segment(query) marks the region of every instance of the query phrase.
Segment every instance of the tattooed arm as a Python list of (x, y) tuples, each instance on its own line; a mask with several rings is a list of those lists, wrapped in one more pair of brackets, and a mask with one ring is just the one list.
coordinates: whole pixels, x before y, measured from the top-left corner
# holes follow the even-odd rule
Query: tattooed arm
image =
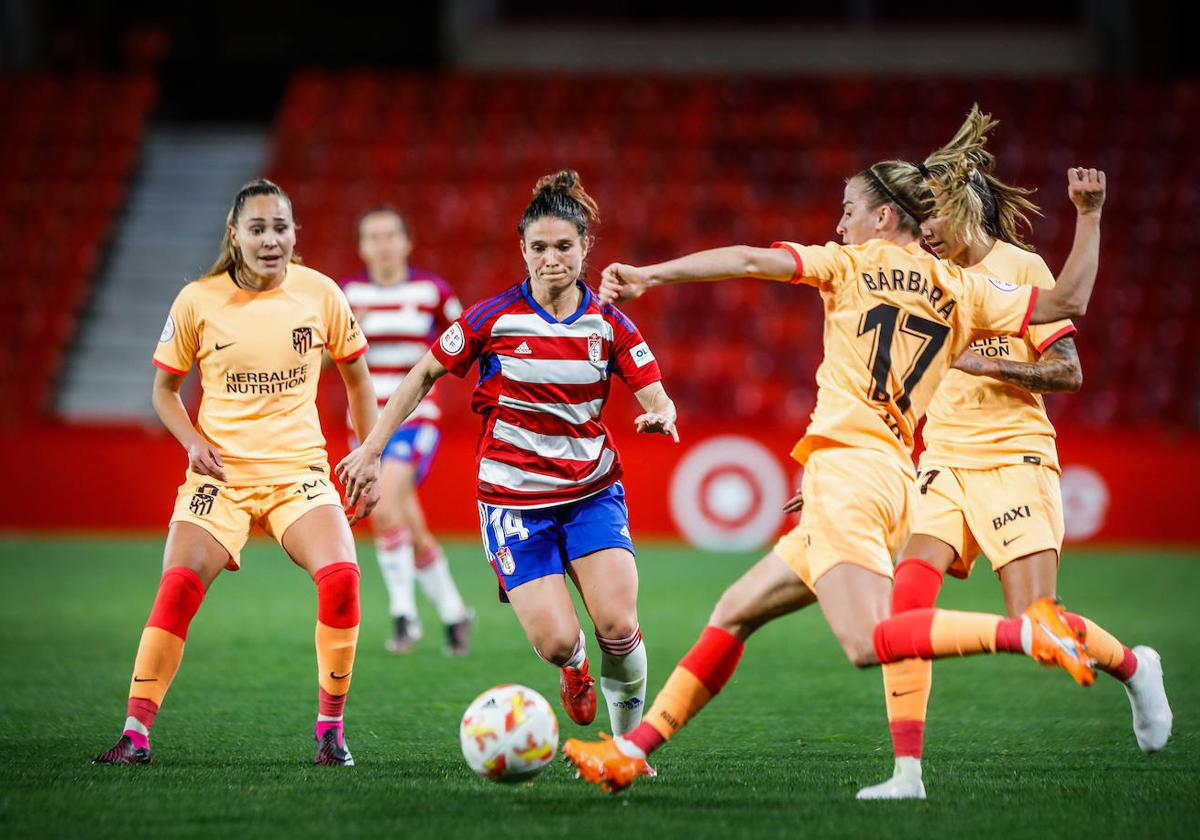
[(954, 364), (954, 368), (976, 376), (987, 376), (1009, 384), (1015, 385), (1033, 393), (1077, 392), (1082, 384), (1082, 370), (1074, 340), (1068, 336), (1053, 343), (1036, 362), (1024, 363), (985, 357), (971, 351), (964, 352)]

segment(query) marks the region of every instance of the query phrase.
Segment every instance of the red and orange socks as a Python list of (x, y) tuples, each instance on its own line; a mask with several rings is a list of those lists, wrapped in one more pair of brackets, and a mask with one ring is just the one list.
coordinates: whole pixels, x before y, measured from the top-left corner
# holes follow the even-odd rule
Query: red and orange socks
[[(920, 759), (922, 755), (926, 714), (932, 683), (932, 662), (915, 658), (884, 664), (882, 670), (885, 702), (895, 757)], [(943, 583), (943, 574), (929, 563), (916, 558), (909, 558), (902, 561), (896, 568), (891, 607), (893, 616), (912, 610), (933, 608)]]
[(889, 663), (911, 658), (931, 659), (997, 652), (1028, 653), (1029, 644), (1022, 629), (1022, 618), (1004, 618), (995, 615), (936, 609), (918, 609), (895, 615), (879, 623), (874, 631), (874, 646), (880, 663)]
[(623, 747), (632, 747), (631, 752), (639, 752), (644, 756), (650, 754), (678, 731), (720, 692), (735, 671), (744, 650), (744, 643), (735, 636), (715, 626), (707, 626), (698, 641), (677, 666), (663, 688), (658, 694), (642, 723), (621, 739)]
[(189, 569), (174, 566), (163, 574), (152, 610), (140, 640), (131, 681), (124, 733), (139, 747), (147, 747), (149, 733), (160, 705), (180, 665), (189, 625), (204, 598), (205, 590), (198, 576)]
[(1138, 663), (1135, 654), (1107, 631), (1087, 618), (1068, 612), (1065, 617), (1069, 625), (1075, 630), (1085, 629), (1088, 654), (1096, 660), (1096, 667), (1104, 671), (1122, 682), (1127, 682), (1136, 671)]
[(357, 564), (350, 562), (333, 563), (321, 569), (314, 577), (318, 593), (318, 617), (315, 636), (318, 668), (319, 698), (316, 731), (318, 740), (330, 728), (339, 730), (339, 743), (346, 697), (349, 689), (358, 636), (360, 616), (359, 593), (359, 570)]

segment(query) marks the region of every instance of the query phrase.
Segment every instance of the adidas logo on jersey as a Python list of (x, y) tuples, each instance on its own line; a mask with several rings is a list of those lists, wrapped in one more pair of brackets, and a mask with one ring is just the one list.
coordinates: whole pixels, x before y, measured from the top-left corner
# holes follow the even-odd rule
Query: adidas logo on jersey
[(526, 341), (522, 341), (521, 344), (516, 347), (514, 351), (515, 354), (526, 355), (532, 354), (532, 352), (528, 345)]

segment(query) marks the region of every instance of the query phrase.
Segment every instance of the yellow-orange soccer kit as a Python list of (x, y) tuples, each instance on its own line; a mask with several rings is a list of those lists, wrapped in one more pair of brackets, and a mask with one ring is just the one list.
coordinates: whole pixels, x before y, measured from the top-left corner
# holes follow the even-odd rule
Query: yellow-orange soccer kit
[(806, 465), (802, 486), (806, 506), (800, 523), (777, 543), (774, 550), (810, 587), (833, 565), (850, 562), (890, 578), (894, 554), (911, 531), (910, 509), (915, 488), (912, 458), (914, 431), (939, 383), (955, 359), (972, 340), (988, 336), (1025, 334), (1037, 291), (953, 266), (924, 252), (916, 242), (903, 246), (883, 240), (872, 240), (860, 245), (804, 246), (792, 243), (775, 243), (793, 253), (798, 267), (791, 281), (818, 287), (825, 307), (823, 360), (817, 372), (818, 400), (805, 435), (793, 450), (793, 458)]
[(211, 275), (186, 284), (174, 301), (153, 359), (156, 366), (181, 376), (198, 362), (203, 396), (197, 423), (200, 433), (219, 450), (227, 477), (226, 483), (188, 471), (170, 520), (194, 523), (211, 533), (231, 554), (229, 569), (236, 569), (252, 523), (258, 522), (276, 541), (301, 515), (321, 505), (340, 505), (340, 496), (333, 485), (316, 406), (316, 393), (324, 350), (337, 362), (349, 362), (366, 352), (367, 344), (339, 287), (329, 278), (307, 267), (292, 263), (281, 286), (258, 293), (239, 288), (230, 274)]
[[(921, 455), (913, 532), (934, 536), (951, 546), (958, 555), (950, 574), (966, 578), (981, 550), (996, 570), (1016, 558), (1045, 550), (1061, 550), (1064, 528), (1055, 433), (1040, 395), (997, 380), (952, 370), (947, 373), (930, 404), (923, 434), (926, 449)], [(1031, 326), (1023, 337), (998, 336), (974, 341), (969, 349), (984, 356), (1024, 363), (1034, 362), (1053, 343), (1076, 332), (1070, 320)], [(1040, 256), (1001, 241), (973, 269), (1026, 286), (1052, 288), (1055, 278)]]

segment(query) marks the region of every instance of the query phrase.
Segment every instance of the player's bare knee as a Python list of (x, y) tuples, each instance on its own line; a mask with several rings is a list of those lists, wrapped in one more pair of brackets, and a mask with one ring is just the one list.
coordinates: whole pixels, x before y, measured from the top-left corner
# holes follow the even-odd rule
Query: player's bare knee
[(708, 624), (719, 628), (744, 641), (758, 626), (747, 614), (747, 605), (734, 585), (725, 590), (709, 617)]
[(600, 639), (619, 640), (628, 638), (633, 635), (639, 625), (635, 614), (624, 616), (604, 617), (595, 621), (596, 634)]
[(875, 666), (879, 664), (878, 658), (874, 646), (872, 635), (862, 636), (856, 634), (851, 637), (843, 637), (839, 639), (845, 653), (852, 664), (859, 668), (866, 668)]
[(569, 643), (561, 639), (552, 639), (540, 640), (534, 644), (535, 650), (542, 659), (557, 667), (561, 667), (567, 663), (574, 652), (579, 637), (575, 637)]

